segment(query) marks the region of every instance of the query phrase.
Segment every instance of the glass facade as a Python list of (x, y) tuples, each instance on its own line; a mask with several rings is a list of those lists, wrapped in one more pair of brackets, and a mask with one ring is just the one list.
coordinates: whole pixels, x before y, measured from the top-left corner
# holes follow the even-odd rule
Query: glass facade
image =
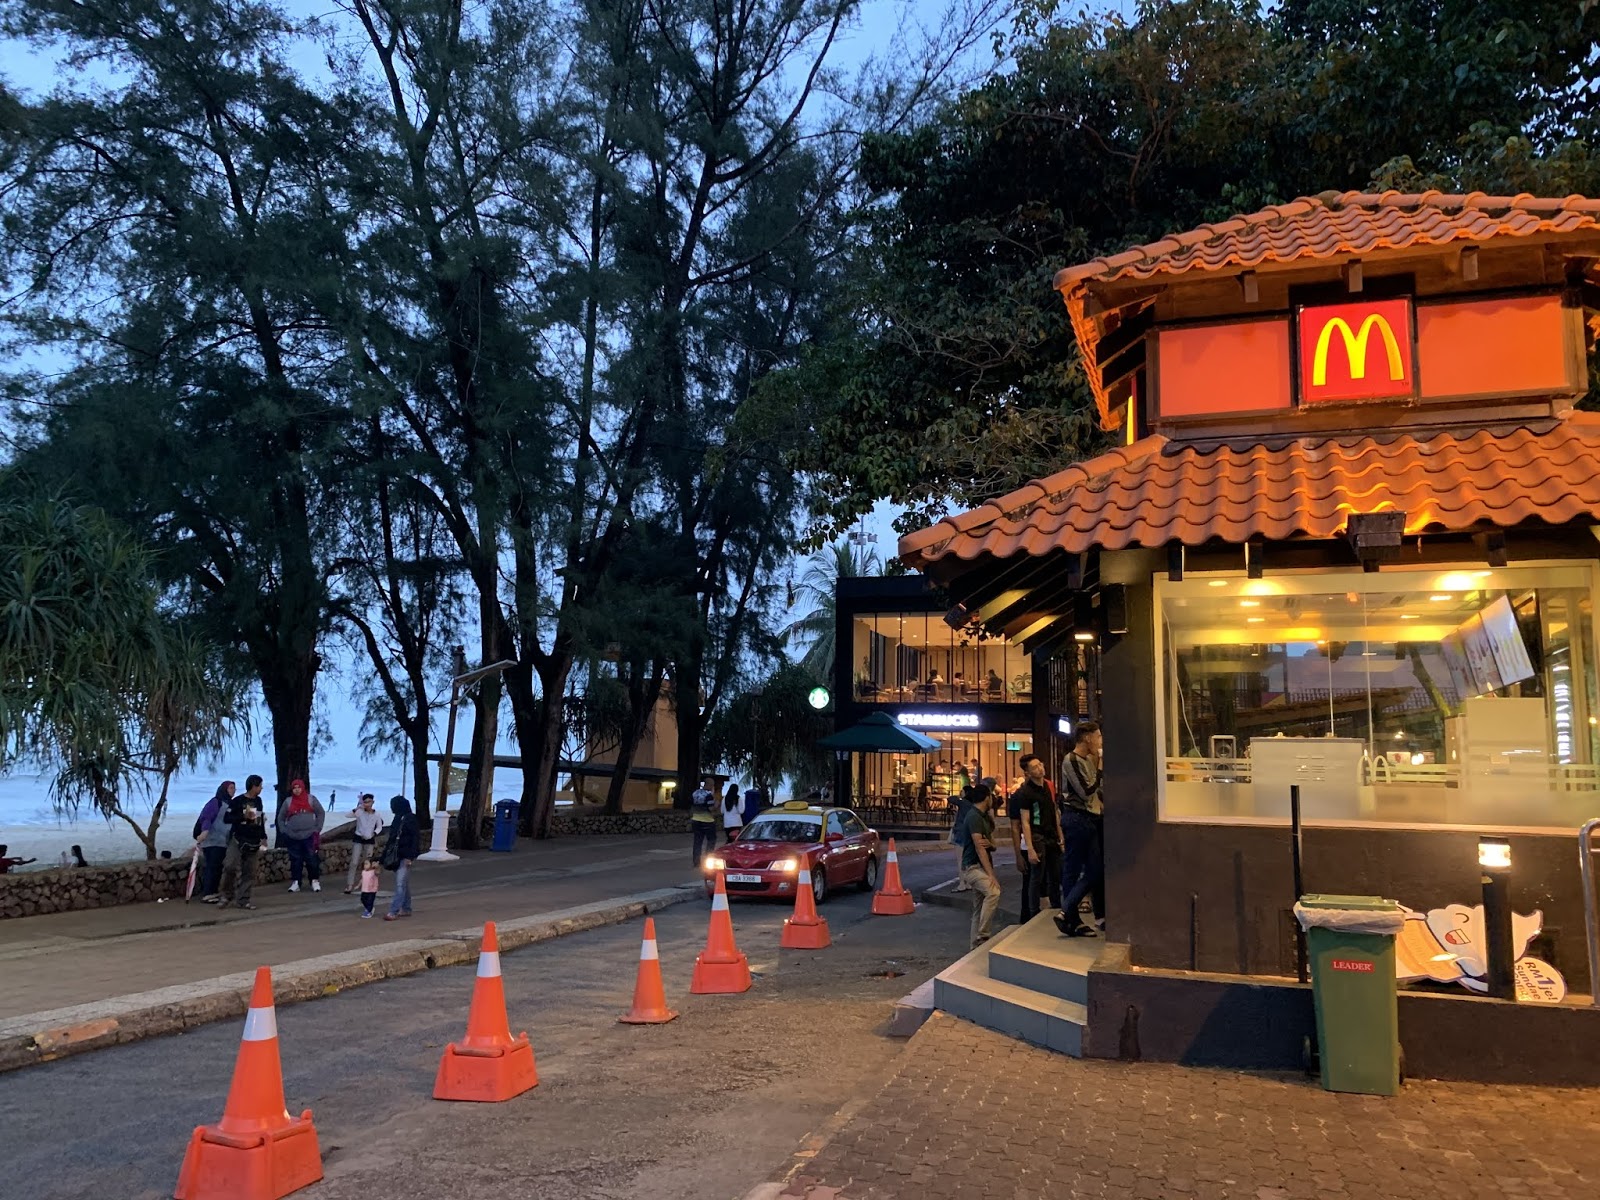
[(926, 735), (940, 742), (940, 749), (925, 755), (872, 754), (860, 756), (864, 803), (939, 808), (966, 785), (988, 776), (997, 779), (1005, 796), (1021, 778), (1019, 759), (1032, 751), (1032, 738), (1026, 733), (971, 733), (922, 730)]
[(1593, 568), (1583, 564), (1486, 569), (1480, 565), (1450, 569), (1288, 573), (1261, 580), (1188, 574), (1181, 582), (1155, 582), (1164, 763), (1162, 813), (1166, 819), (1285, 819), (1289, 788), (1298, 783), (1306, 819), (1351, 824), (1446, 825), (1485, 828), (1576, 828), (1595, 809), (1600, 740), (1594, 661)]
[(852, 690), (855, 703), (867, 705), (946, 704), (1026, 704), (1032, 702), (1032, 675), (1030, 661), (1021, 648), (1000, 638), (988, 637), (971, 627), (954, 630), (936, 613), (902, 613), (880, 612), (857, 614), (852, 621)]

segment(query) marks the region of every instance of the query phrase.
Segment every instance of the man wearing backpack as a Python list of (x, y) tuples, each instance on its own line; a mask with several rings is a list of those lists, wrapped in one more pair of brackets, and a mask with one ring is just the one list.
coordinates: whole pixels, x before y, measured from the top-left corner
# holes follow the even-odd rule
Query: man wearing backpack
[(693, 864), (697, 870), (701, 867), (704, 855), (715, 847), (717, 835), (717, 796), (712, 778), (707, 777), (691, 797), (691, 825), (693, 833)]

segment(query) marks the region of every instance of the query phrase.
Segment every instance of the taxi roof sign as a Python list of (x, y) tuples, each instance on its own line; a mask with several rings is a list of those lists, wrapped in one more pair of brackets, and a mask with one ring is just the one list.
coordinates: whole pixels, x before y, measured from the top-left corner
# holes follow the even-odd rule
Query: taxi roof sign
[(786, 811), (805, 811), (814, 807), (812, 802), (802, 799), (786, 801), (781, 807)]

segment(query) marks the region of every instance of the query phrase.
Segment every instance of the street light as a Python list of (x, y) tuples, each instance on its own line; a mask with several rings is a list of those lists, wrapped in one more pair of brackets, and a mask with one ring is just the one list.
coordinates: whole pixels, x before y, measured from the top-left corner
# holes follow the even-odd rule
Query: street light
[(456, 676), (452, 680), (445, 745), (440, 767), (438, 792), (431, 847), (429, 851), (419, 856), (419, 861), (439, 862), (456, 861), (458, 857), (447, 850), (448, 829), (449, 825), (446, 788), (452, 755), (458, 703), (462, 691), (482, 679), (516, 666), (516, 660), (503, 660)]
[(1509, 896), (1509, 883), (1512, 865), (1511, 847), (1507, 838), (1481, 837), (1478, 843), (1478, 858), (1481, 874), (1487, 958), (1488, 994), (1501, 999), (1516, 1000), (1512, 914)]

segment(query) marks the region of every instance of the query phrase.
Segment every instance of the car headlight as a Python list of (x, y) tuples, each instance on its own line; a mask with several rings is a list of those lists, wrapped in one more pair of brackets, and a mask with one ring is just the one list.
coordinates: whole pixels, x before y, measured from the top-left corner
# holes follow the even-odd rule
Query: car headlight
[(715, 872), (725, 869), (725, 861), (722, 857), (714, 855), (708, 855), (703, 859), (704, 868), (709, 872)]
[(770, 870), (786, 873), (794, 873), (798, 871), (799, 863), (794, 857), (775, 861), (770, 866)]

